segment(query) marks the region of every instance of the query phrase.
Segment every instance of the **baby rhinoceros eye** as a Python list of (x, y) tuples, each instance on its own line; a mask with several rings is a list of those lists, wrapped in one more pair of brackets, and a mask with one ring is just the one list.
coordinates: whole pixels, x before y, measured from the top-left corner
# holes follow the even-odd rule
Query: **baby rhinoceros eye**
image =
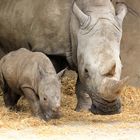
[(86, 68), (84, 72), (85, 72), (85, 77), (88, 78), (89, 76), (89, 72)]

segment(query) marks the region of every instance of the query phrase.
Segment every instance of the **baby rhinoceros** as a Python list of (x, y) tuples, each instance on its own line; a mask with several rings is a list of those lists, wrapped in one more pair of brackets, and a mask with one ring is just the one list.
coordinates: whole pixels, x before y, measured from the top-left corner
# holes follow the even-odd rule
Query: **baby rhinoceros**
[[(52, 118), (59, 118), (60, 116), (60, 93), (61, 87), (60, 82), (58, 78), (60, 75), (58, 76), (51, 62), (47, 56), (40, 52), (32, 52), (26, 49), (21, 48), (21, 49), (11, 52), (3, 57), (0, 61), (0, 85), (3, 91), (3, 95), (5, 104), (7, 108), (12, 108), (16, 106), (17, 102), (23, 94), (28, 101), (31, 107), (31, 109), (34, 115), (38, 117), (47, 121), (48, 120)], [(61, 74), (63, 73), (62, 71)]]

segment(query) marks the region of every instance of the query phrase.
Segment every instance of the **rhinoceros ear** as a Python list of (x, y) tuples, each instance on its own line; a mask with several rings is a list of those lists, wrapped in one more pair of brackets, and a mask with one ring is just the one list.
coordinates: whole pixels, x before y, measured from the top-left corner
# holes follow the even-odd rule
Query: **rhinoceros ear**
[(73, 12), (75, 16), (76, 16), (80, 23), (80, 26), (85, 27), (89, 24), (91, 19), (90, 20), (90, 16), (86, 15), (77, 5), (74, 1), (73, 8)]
[(124, 19), (126, 15), (128, 10), (127, 11), (127, 7), (124, 3), (120, 2), (117, 2), (116, 5), (116, 14), (118, 21), (120, 24), (121, 26), (122, 24)]
[(65, 73), (67, 69), (68, 71), (68, 68), (66, 68), (62, 70), (58, 73), (57, 74), (58, 78), (61, 79), (61, 78)]

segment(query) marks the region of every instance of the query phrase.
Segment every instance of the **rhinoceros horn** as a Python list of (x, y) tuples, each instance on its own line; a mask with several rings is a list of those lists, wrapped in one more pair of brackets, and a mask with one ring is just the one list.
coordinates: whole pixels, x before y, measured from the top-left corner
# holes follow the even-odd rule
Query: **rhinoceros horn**
[(87, 15), (82, 11), (81, 10), (74, 1), (73, 8), (73, 12), (78, 19), (79, 21), (81, 26), (85, 26), (89, 24), (90, 20), (90, 17)]
[(110, 88), (112, 92), (115, 92), (116, 93), (122, 89), (128, 80), (130, 78), (126, 77), (124, 79), (117, 81), (114, 80), (112, 83), (113, 83)]
[(109, 101), (113, 101), (114, 100), (118, 97), (120, 93), (119, 91), (123, 88), (127, 81), (128, 81), (129, 77), (125, 77), (124, 79), (120, 80), (118, 80), (110, 78), (106, 78), (104, 79), (100, 89), (99, 92), (100, 92), (102, 97), (107, 100)]

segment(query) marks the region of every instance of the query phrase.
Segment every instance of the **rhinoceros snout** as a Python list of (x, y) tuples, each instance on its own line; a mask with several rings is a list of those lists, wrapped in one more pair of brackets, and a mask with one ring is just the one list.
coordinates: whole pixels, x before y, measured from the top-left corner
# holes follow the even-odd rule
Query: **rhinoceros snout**
[(53, 114), (52, 118), (55, 119), (59, 119), (62, 115), (60, 109), (60, 107), (57, 107), (57, 108), (53, 110)]
[(102, 101), (104, 102), (98, 102), (94, 101), (92, 105), (90, 110), (93, 114), (100, 115), (110, 115), (117, 114), (121, 113), (121, 103), (119, 99), (116, 99), (118, 100), (113, 100), (115, 101), (111, 102), (110, 103), (104, 100)]
[(60, 112), (59, 113), (55, 113), (52, 118), (53, 119), (60, 119), (62, 115)]
[(52, 109), (51, 109), (48, 111), (47, 112), (45, 116), (46, 118), (46, 120), (54, 119), (58, 119), (62, 116), (59, 106), (58, 108)]

